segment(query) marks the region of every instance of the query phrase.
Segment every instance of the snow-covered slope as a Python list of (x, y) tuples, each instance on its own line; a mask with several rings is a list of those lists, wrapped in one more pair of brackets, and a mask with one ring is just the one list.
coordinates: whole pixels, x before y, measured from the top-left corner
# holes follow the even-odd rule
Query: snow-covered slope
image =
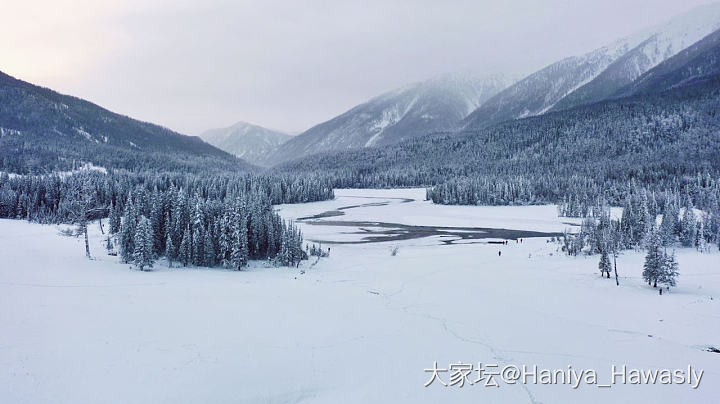
[(663, 91), (679, 86), (695, 83), (701, 80), (707, 80), (720, 74), (720, 29), (711, 34), (645, 73), (629, 85), (617, 92), (614, 96), (619, 97)]
[(316, 126), (290, 140), (269, 155), (269, 162), (274, 164), (320, 152), (334, 150), (342, 150), (389, 144), (435, 132), (455, 129), (460, 121), (485, 101), (512, 83), (512, 79), (503, 75), (487, 75), (471, 73), (440, 76), (423, 82), (417, 83), (383, 94), (360, 105), (331, 120)]
[(207, 142), (223, 150), (254, 164), (263, 165), (264, 160), (263, 156), (291, 138), (291, 136), (284, 133), (244, 122), (239, 122), (229, 127), (217, 129), (211, 129), (202, 133), (200, 137)]
[(194, 158), (221, 159), (243, 169), (254, 169), (229, 154), (193, 136), (186, 136), (163, 127), (115, 113), (85, 100), (72, 96), (58, 93), (50, 89), (34, 85), (0, 72), (0, 157), (13, 157), (5, 161), (14, 160), (10, 169), (19, 172), (45, 173), (56, 169), (63, 170), (72, 169), (72, 160), (90, 162), (110, 168), (135, 168), (142, 164), (162, 165), (166, 169), (172, 164), (190, 164)]
[(464, 127), (470, 129), (485, 127), (502, 121), (538, 115), (551, 110), (558, 110), (606, 99), (647, 71), (720, 27), (720, 3), (697, 8), (660, 26), (644, 30), (606, 46), (583, 55), (566, 58), (534, 73), (494, 96), (465, 119)]
[(720, 3), (697, 8), (655, 29), (653, 34), (639, 45), (618, 59), (593, 80), (575, 91), (556, 104), (553, 110), (560, 110), (580, 105), (599, 101), (610, 97), (620, 89), (631, 83), (644, 73), (720, 28)]
[(494, 96), (466, 118), (464, 127), (469, 128), (476, 128), (488, 126), (502, 121), (543, 114), (550, 109), (563, 98), (596, 77), (613, 62), (641, 42), (641, 38), (634, 36), (622, 40), (580, 56), (569, 57), (540, 70), (523, 79)]
[[(720, 347), (718, 252), (700, 253), (688, 247), (676, 250), (681, 272), (677, 287), (661, 296), (641, 279), (645, 252), (628, 250), (617, 258), (620, 285), (598, 275), (598, 256), (567, 257), (556, 244), (537, 238), (501, 245), (468, 242), (447, 245), (445, 236), (390, 242), (332, 245), (330, 257), (302, 262), (300, 268), (266, 268), (260, 260), (244, 271), (202, 268), (168, 268), (162, 259), (149, 273), (135, 270), (106, 253), (97, 222), (90, 226), (92, 261), (84, 257), (83, 240), (58, 236), (58, 227), (0, 219), (0, 395), (3, 403), (134, 403), (298, 403), (302, 404), (429, 403), (593, 403), (715, 403), (720, 394), (718, 353), (708, 352), (709, 346)], [(567, 218), (557, 218), (555, 206), (439, 206), (425, 200), (425, 189), (381, 190), (339, 189), (335, 200), (275, 207), (288, 220), (353, 205), (369, 205), (343, 210), (342, 220), (387, 221), (422, 226), (476, 226), (549, 231), (568, 229)], [(445, 387), (438, 380), (425, 388), (434, 360), (444, 369), (457, 362), (498, 364), (497, 371), (509, 365), (556, 369), (595, 369), (598, 384), (547, 383), (506, 383), (495, 375), (499, 387), (484, 387), (485, 381)], [(697, 389), (688, 384), (630, 384), (612, 378), (612, 366), (634, 369), (695, 369), (705, 371)], [(299, 223), (307, 239), (347, 241), (359, 227), (310, 225)], [(440, 379), (449, 384), (451, 372), (440, 372)], [(469, 379), (474, 382), (480, 375), (474, 370)]]

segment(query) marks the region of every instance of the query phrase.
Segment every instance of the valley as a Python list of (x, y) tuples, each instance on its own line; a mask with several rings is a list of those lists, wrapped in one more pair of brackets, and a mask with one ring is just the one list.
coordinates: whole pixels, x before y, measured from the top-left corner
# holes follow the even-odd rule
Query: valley
[[(720, 345), (718, 251), (702, 255), (690, 248), (676, 251), (682, 270), (680, 284), (663, 297), (641, 280), (643, 252), (625, 251), (619, 258), (620, 285), (597, 274), (597, 257), (568, 257), (546, 238), (531, 238), (506, 245), (456, 243), (444, 245), (442, 236), (362, 244), (333, 244), (329, 257), (304, 261), (299, 268), (273, 268), (257, 261), (244, 271), (202, 268), (168, 268), (162, 259), (150, 273), (134, 270), (105, 254), (98, 224), (91, 225), (92, 261), (84, 258), (81, 240), (58, 236), (58, 227), (2, 219), (0, 236), (0, 318), (4, 331), (0, 336), (0, 394), (12, 403), (137, 402), (262, 402), (363, 403), (368, 401), (406, 403), (437, 402), (599, 403), (603, 402), (634, 403), (641, 399), (660, 404), (684, 401), (710, 402), (719, 394), (717, 356), (707, 349)], [(568, 228), (553, 206), (507, 207), (442, 207), (423, 201), (424, 189), (337, 190), (336, 200), (275, 207), (288, 220), (369, 202), (385, 203), (345, 210), (347, 220), (387, 221), (420, 226), (481, 226), (552, 232)], [(425, 388), (434, 360), (444, 369), (454, 362), (537, 366), (545, 368), (597, 369), (599, 384), (608, 382), (612, 365), (642, 368), (692, 368), (705, 370), (699, 386), (615, 384), (606, 390), (595, 385), (503, 384), (488, 388), (481, 383), (446, 387), (437, 382)], [(306, 238), (356, 240), (340, 227), (298, 223)], [(449, 384), (449, 373), (440, 377)]]

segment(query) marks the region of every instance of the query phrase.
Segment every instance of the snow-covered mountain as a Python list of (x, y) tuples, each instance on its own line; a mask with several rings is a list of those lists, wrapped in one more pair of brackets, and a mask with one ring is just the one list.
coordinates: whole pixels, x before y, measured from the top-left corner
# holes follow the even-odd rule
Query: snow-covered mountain
[(569, 57), (540, 70), (514, 84), (490, 99), (467, 117), (465, 127), (469, 129), (488, 126), (502, 121), (543, 114), (553, 107), (557, 102), (596, 77), (614, 61), (639, 43), (639, 38), (628, 38), (580, 56)]
[(526, 77), (493, 97), (466, 118), (464, 127), (470, 129), (484, 127), (507, 120), (539, 115), (551, 110), (558, 110), (606, 99), (650, 69), (689, 46), (720, 27), (720, 3), (697, 8), (660, 26), (644, 30), (606, 46), (583, 55), (566, 58)]
[(645, 94), (664, 91), (681, 86), (706, 81), (713, 79), (717, 80), (720, 75), (720, 29), (699, 41), (645, 73), (632, 83), (616, 93), (615, 97), (622, 97), (639, 94)]
[(254, 164), (260, 165), (264, 165), (264, 156), (275, 149), (280, 145), (293, 138), (289, 135), (281, 132), (244, 122), (239, 122), (227, 128), (212, 129), (205, 131), (200, 136), (203, 140), (223, 150)]
[(353, 108), (339, 116), (316, 126), (293, 138), (268, 155), (268, 163), (274, 164), (325, 151), (350, 149), (391, 144), (438, 131), (454, 130), (465, 117), (485, 101), (512, 83), (513, 79), (504, 75), (488, 75), (473, 73), (464, 73), (439, 76), (429, 80), (409, 85), (381, 95)]
[(5, 166), (18, 173), (59, 171), (75, 169), (73, 161), (80, 161), (110, 168), (187, 167), (197, 167), (209, 161), (211, 166), (227, 165), (234, 168), (255, 169), (231, 155), (193, 136), (186, 136), (163, 127), (112, 112), (97, 105), (79, 98), (58, 93), (50, 89), (34, 85), (0, 72), (0, 156), (5, 159)]
[(720, 28), (720, 4), (713, 4), (697, 8), (666, 23), (655, 29), (651, 36), (636, 47), (618, 59), (593, 80), (570, 94), (555, 105), (552, 109), (559, 110), (599, 101), (610, 97), (620, 89), (628, 85), (646, 72)]

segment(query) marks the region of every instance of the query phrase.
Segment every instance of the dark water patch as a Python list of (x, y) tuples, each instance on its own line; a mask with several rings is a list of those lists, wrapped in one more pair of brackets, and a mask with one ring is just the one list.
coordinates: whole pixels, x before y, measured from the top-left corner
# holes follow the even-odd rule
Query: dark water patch
[[(388, 202), (376, 202), (340, 207), (335, 210), (328, 211), (318, 214), (310, 216), (298, 218), (297, 221), (302, 221), (314, 219), (321, 219), (323, 218), (340, 216), (346, 214), (342, 211), (345, 210), (363, 207), (374, 207), (385, 206), (389, 204), (389, 200)], [(398, 198), (382, 198), (385, 199), (403, 199), (403, 203), (410, 202), (414, 199)]]
[(335, 220), (325, 221), (318, 220), (305, 222), (309, 225), (351, 227), (358, 227), (356, 231), (343, 232), (342, 234), (364, 235), (361, 240), (348, 241), (316, 240), (311, 241), (328, 244), (360, 244), (380, 242), (408, 240), (436, 236), (449, 238), (440, 242), (449, 245), (459, 241), (490, 239), (517, 240), (521, 238), (552, 237), (562, 236), (562, 233), (539, 232), (534, 231), (476, 227), (419, 226), (394, 223), (359, 221), (339, 221)]
[[(384, 202), (375, 202), (346, 206), (314, 215), (295, 219), (309, 225), (355, 227), (355, 231), (344, 232), (340, 234), (348, 234), (363, 235), (362, 240), (348, 241), (318, 240), (308, 240), (315, 242), (329, 244), (359, 244), (416, 239), (435, 236), (440, 236), (442, 243), (449, 245), (462, 240), (464, 244), (472, 244), (472, 240), (496, 239), (509, 240), (517, 240), (523, 238), (546, 237), (553, 237), (562, 236), (562, 233), (552, 233), (520, 230), (474, 227), (421, 226), (393, 223), (362, 221), (322, 220), (326, 218), (337, 217), (345, 215), (345, 210), (363, 207), (377, 207), (390, 205), (391, 200), (399, 200), (401, 204), (416, 201), (410, 198), (398, 198), (354, 196), (343, 196), (371, 199), (382, 199)], [(483, 244), (493, 243), (493, 241), (482, 241)], [(504, 244), (497, 240), (496, 244)]]

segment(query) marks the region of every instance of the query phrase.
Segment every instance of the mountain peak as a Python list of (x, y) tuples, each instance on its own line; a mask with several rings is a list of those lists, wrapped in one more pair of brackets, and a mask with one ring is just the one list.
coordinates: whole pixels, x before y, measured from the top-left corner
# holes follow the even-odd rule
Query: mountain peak
[(209, 143), (219, 148), (254, 164), (260, 165), (264, 165), (264, 156), (291, 138), (290, 135), (243, 121), (239, 121), (229, 127), (216, 129), (211, 129), (202, 133), (200, 137)]
[(720, 2), (699, 7), (657, 26), (641, 30), (634, 34), (579, 56), (569, 57), (552, 64), (528, 76), (502, 91), (482, 105), (466, 118), (464, 125), (467, 129), (486, 127), (503, 121), (539, 115), (549, 111), (561, 110), (606, 99), (650, 69), (689, 46), (720, 27)]
[(275, 164), (320, 152), (334, 150), (343, 150), (391, 144), (432, 133), (457, 129), (458, 124), (474, 109), (488, 99), (512, 83), (514, 78), (499, 74), (486, 74), (474, 72), (463, 72), (436, 76), (428, 80), (409, 84), (377, 96), (324, 123), (314, 126), (281, 146), (267, 157), (270, 164)]

